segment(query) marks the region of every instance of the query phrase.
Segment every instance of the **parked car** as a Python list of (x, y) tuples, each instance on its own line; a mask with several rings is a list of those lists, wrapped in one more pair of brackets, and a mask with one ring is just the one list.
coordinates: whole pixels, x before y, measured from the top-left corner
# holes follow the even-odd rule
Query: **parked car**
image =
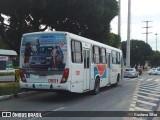
[(150, 74), (148, 75), (155, 75), (160, 74), (160, 67), (156, 68), (151, 68), (148, 73)]
[(135, 68), (126, 68), (124, 72), (124, 77), (136, 77), (134, 78), (138, 77), (139, 73), (138, 70), (137, 72)]

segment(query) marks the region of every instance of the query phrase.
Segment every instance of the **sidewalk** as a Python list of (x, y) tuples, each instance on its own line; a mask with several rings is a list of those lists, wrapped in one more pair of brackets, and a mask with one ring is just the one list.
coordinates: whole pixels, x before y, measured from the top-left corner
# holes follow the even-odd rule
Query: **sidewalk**
[[(39, 93), (36, 91), (29, 91), (27, 92), (23, 92), (15, 94), (7, 95), (0, 96), (0, 101), (8, 100), (9, 99), (18, 97), (25, 96), (30, 94)], [(8, 77), (4, 76), (0, 76), (0, 83), (1, 81), (4, 82), (15, 82), (15, 78), (16, 80), (15, 75), (11, 75), (13, 76), (6, 76)], [(8, 70), (0, 70), (0, 73), (9, 73), (13, 72), (14, 74), (14, 71), (16, 75), (16, 70), (18, 69), (10, 69)]]
[(0, 101), (3, 101), (8, 100), (12, 98), (21, 97), (32, 94), (39, 93), (38, 91), (30, 91), (28, 92), (23, 92), (16, 94), (6, 95), (0, 96)]

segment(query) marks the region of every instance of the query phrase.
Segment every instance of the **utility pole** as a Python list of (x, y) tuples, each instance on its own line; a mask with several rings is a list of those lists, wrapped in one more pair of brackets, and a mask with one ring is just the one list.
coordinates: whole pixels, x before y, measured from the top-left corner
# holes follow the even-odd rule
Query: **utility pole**
[[(118, 34), (120, 38), (121, 36), (121, 0), (119, 0), (119, 9), (118, 22)], [(122, 66), (121, 71), (121, 79), (123, 82), (123, 76), (124, 72), (123, 74), (123, 69), (124, 61), (122, 56), (122, 62), (121, 60), (122, 64), (121, 68)], [(122, 46), (120, 46), (120, 49), (122, 49)]]
[(157, 50), (157, 35), (160, 35), (156, 33), (155, 32), (156, 40), (156, 52)]
[(147, 31), (149, 30), (148, 29), (152, 27), (150, 26), (149, 28), (148, 23), (153, 21), (143, 21), (141, 22), (146, 22), (146, 27), (141, 27), (146, 29), (146, 33), (142, 33), (142, 34), (146, 34), (146, 43), (148, 43), (148, 34), (152, 33)]
[(130, 68), (130, 31), (131, 17), (131, 0), (128, 0), (128, 20), (127, 33), (127, 44), (126, 57), (126, 67)]
[(119, 0), (119, 9), (118, 22), (118, 35), (121, 36), (121, 0)]

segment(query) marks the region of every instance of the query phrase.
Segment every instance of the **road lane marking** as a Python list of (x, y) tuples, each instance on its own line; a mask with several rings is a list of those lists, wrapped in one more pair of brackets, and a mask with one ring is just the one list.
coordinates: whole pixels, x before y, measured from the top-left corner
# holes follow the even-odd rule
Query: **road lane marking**
[(135, 108), (137, 106), (135, 104), (131, 104), (131, 108)]
[(158, 85), (156, 81), (152, 82), (146, 83), (141, 83), (141, 85), (146, 85), (150, 86), (154, 85)]
[(142, 84), (140, 85), (139, 86), (139, 87), (143, 86), (146, 87), (144, 86), (148, 87), (159, 86), (156, 84)]
[(134, 96), (131, 104), (136, 104), (137, 98), (137, 96)]
[(134, 117), (131, 119), (136, 120), (143, 120), (145, 119), (141, 119), (139, 118)]
[(61, 108), (57, 108), (51, 111), (59, 111), (66, 108), (67, 107), (59, 107)]
[(160, 79), (157, 79), (154, 81), (159, 82), (160, 80)]
[(141, 83), (139, 81), (136, 86), (136, 87), (135, 91), (133, 95), (134, 95), (132, 99), (131, 105), (130, 106), (129, 111), (135, 111), (136, 104), (137, 98), (138, 93), (137, 95), (137, 93), (139, 84)]
[(151, 90), (160, 91), (160, 89), (149, 88), (147, 87), (139, 86), (140, 88), (145, 89)]
[(145, 81), (150, 81), (154, 79), (148, 79)]
[(156, 94), (148, 93), (149, 92), (144, 92), (138, 91), (138, 93), (146, 94), (149, 95), (153, 96), (160, 97), (160, 95)]
[(159, 99), (150, 97), (145, 96), (141, 95), (138, 95), (138, 97), (140, 97), (152, 100), (159, 101)]
[(138, 94), (136, 93), (138, 92), (135, 92), (133, 98), (134, 100), (136, 98)]
[(151, 78), (153, 79), (143, 78), (143, 81), (141, 81), (142, 83), (149, 82), (153, 81), (155, 79)]
[(152, 86), (153, 85), (157, 85), (157, 83), (155, 82), (151, 82), (147, 83), (140, 84), (142, 85), (147, 85)]
[(133, 81), (131, 82), (138, 80), (136, 79), (126, 79), (123, 81), (128, 81), (126, 82), (131, 81)]
[(113, 90), (108, 90), (103, 92), (102, 92), (96, 95), (102, 95), (111, 91)]
[(153, 85), (155, 86), (151, 85), (140, 85), (140, 87), (144, 87), (155, 88), (160, 88), (159, 85)]
[(139, 81), (144, 82), (145, 79), (143, 78), (144, 79), (139, 79)]
[(152, 111), (152, 109), (138, 106), (138, 104), (144, 105), (148, 105), (152, 107), (157, 107), (158, 105), (159, 104), (153, 102), (160, 101), (160, 89), (159, 85), (160, 85), (158, 82), (160, 82), (160, 79), (154, 78), (150, 79), (152, 78), (148, 78), (142, 79), (142, 78), (138, 80), (138, 84), (137, 85), (134, 94), (133, 92), (133, 96), (131, 104), (129, 110), (132, 111)]
[(144, 91), (146, 91), (156, 93), (160, 93), (160, 91), (155, 90), (151, 90), (153, 91), (147, 89), (139, 88), (139, 90)]
[(128, 110), (131, 111), (135, 111), (135, 110), (134, 106), (132, 109), (132, 107)]
[(151, 110), (139, 107), (135, 107), (135, 110), (140, 111), (153, 111)]
[(137, 100), (137, 102), (149, 105), (153, 106), (157, 106), (157, 104), (153, 103), (140, 100)]

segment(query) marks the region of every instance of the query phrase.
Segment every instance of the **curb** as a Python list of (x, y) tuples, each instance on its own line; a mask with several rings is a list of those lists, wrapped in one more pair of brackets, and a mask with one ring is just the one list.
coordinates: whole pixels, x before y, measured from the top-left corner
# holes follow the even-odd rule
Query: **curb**
[(30, 91), (28, 92), (23, 92), (15, 94), (7, 95), (0, 96), (0, 101), (8, 100), (12, 98), (22, 97), (28, 95), (38, 93), (40, 92), (34, 91)]
[[(151, 120), (159, 120), (159, 117), (153, 117), (153, 119)], [(158, 113), (160, 110), (160, 106), (159, 104), (157, 111)]]

